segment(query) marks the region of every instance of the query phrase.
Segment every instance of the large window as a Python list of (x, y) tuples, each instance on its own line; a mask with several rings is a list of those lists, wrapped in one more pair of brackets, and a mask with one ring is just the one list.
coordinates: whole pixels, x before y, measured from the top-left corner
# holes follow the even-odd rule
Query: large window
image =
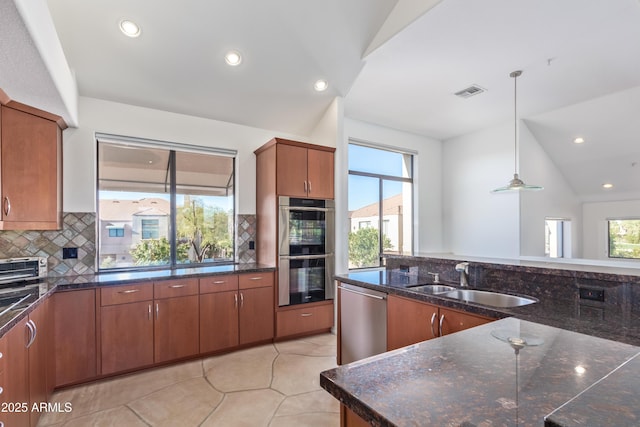
[(349, 236), (349, 268), (380, 267), (382, 254), (392, 254), (413, 255), (412, 202), (413, 187), (412, 172), (413, 155), (409, 154), (365, 146), (353, 143), (349, 145), (349, 173), (348, 188), (350, 229)]
[(640, 259), (640, 219), (637, 218), (633, 219), (608, 219), (609, 254), (610, 259), (611, 258)]
[(124, 269), (211, 263), (227, 263), (234, 261), (234, 152), (219, 151), (205, 151), (192, 147), (107, 136), (98, 136), (98, 255), (99, 269)]

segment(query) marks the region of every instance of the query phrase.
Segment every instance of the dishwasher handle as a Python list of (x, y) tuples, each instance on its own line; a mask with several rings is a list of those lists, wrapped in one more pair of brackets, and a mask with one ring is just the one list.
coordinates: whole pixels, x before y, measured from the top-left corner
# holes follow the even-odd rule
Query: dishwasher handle
[(358, 291), (348, 288), (342, 286), (338, 286), (339, 289), (352, 293), (372, 298), (380, 300), (386, 300), (386, 297), (366, 293)]

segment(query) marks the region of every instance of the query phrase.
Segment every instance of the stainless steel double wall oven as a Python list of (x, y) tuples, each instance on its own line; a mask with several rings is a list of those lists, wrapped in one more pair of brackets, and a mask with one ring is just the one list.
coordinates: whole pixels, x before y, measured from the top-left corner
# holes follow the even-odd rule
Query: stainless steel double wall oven
[(334, 270), (334, 233), (335, 227), (334, 218), (335, 212), (333, 200), (325, 200), (294, 198), (280, 196), (279, 204), (279, 305), (283, 306), (321, 301), (334, 298), (334, 287), (332, 278)]

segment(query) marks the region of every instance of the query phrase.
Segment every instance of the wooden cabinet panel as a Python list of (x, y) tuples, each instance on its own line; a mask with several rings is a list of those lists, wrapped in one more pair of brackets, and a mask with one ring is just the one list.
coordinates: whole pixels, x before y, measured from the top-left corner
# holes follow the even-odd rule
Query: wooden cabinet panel
[(198, 279), (193, 278), (191, 279), (185, 279), (169, 280), (154, 282), (154, 298), (156, 299), (171, 298), (181, 296), (194, 295), (198, 295)]
[(101, 340), (101, 374), (109, 374), (132, 369), (153, 364), (154, 360), (153, 333), (153, 301), (144, 301), (127, 304), (105, 306), (101, 308), (100, 336)]
[(243, 289), (239, 291), (240, 295), (239, 326), (240, 329), (239, 338), (240, 345), (272, 339), (274, 336), (274, 300), (273, 287), (261, 287), (252, 289)]
[(341, 427), (368, 427), (371, 425), (365, 421), (358, 415), (354, 412), (345, 406), (346, 405), (341, 404)]
[(438, 307), (433, 305), (393, 295), (389, 295), (387, 299), (387, 350), (392, 350), (436, 337), (438, 333), (437, 327), (438, 315)]
[(237, 290), (231, 291), (211, 293), (200, 295), (200, 353), (206, 353), (233, 347), (239, 345), (239, 294)]
[(238, 276), (239, 280), (238, 285), (239, 289), (247, 289), (261, 287), (272, 287), (274, 284), (274, 272), (262, 272), (264, 273), (242, 274)]
[(120, 286), (100, 288), (101, 301), (101, 305), (104, 306), (150, 300), (153, 299), (153, 284), (149, 283), (145, 284), (135, 284)]
[(276, 313), (276, 331), (277, 337), (282, 337), (320, 331), (329, 329), (333, 326), (334, 314), (333, 303), (323, 305), (285, 310), (280, 311)]
[(334, 153), (327, 151), (309, 149), (307, 154), (308, 164), (307, 176), (308, 186), (308, 197), (319, 199), (334, 199)]
[[(49, 384), (47, 380), (49, 370), (54, 369), (49, 363), (54, 361), (50, 356), (50, 350), (48, 347), (48, 338), (51, 333), (49, 326), (51, 323), (48, 318), (48, 301), (43, 301), (29, 316), (33, 330), (33, 336), (31, 344), (28, 349), (29, 393), (29, 401), (31, 404), (44, 402), (48, 401), (52, 391), (53, 384)], [(41, 413), (37, 411), (30, 411), (30, 426), (35, 427), (40, 417)]]
[(238, 288), (238, 275), (222, 275), (220, 276), (212, 276), (204, 278), (199, 278), (199, 288), (200, 294), (210, 293), (215, 292), (236, 291)]
[[(21, 403), (29, 403), (28, 359), (28, 350), (26, 346), (28, 341), (27, 318), (24, 318), (3, 337), (6, 347), (6, 368), (3, 374), (4, 380), (3, 401)], [(30, 425), (30, 420), (29, 407), (25, 408), (20, 408), (20, 411), (0, 412), (0, 420), (3, 421), (5, 426), (15, 426), (22, 427)]]
[(95, 289), (62, 292), (53, 295), (53, 307), (54, 313), (53, 317), (55, 349), (54, 354), (56, 373), (56, 386), (60, 386), (83, 381), (95, 377), (97, 373), (96, 326), (96, 312)]
[(199, 354), (199, 304), (197, 295), (187, 296), (155, 300), (154, 348), (155, 362), (158, 363)]
[(302, 147), (282, 144), (278, 144), (276, 148), (276, 162), (277, 160), (276, 179), (277, 191), (278, 195), (285, 195), (295, 197), (307, 197), (307, 149)]
[(0, 129), (1, 133), (0, 146), (2, 210), (0, 229), (20, 229), (54, 230), (62, 228), (62, 199), (61, 195), (62, 159), (62, 134), (57, 122), (1, 105)]
[(467, 313), (444, 308), (440, 308), (440, 319), (442, 323), (442, 327), (441, 334), (444, 335), (460, 331), (487, 323), (494, 320)]

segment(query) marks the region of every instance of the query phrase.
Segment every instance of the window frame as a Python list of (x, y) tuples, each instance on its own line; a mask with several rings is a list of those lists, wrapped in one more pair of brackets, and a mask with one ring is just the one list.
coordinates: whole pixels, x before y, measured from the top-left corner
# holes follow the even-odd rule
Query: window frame
[[(236, 236), (237, 232), (237, 175), (236, 171), (237, 155), (237, 150), (215, 148), (140, 138), (96, 133), (95, 137), (96, 157), (96, 181), (95, 185), (96, 215), (96, 258), (95, 263), (97, 272), (117, 272), (138, 271), (161, 270), (213, 266), (228, 265), (235, 263), (237, 258)], [(145, 149), (160, 149), (169, 151), (170, 162), (169, 171), (170, 176), (169, 195), (169, 203), (170, 207), (168, 238), (170, 245), (170, 258), (168, 264), (119, 267), (100, 267), (100, 249), (101, 245), (100, 220), (100, 151), (99, 147), (100, 143), (117, 144)], [(233, 190), (231, 196), (232, 215), (232, 227), (231, 234), (233, 258), (218, 261), (180, 263), (177, 259), (176, 219), (177, 215), (176, 196), (177, 192), (176, 173), (176, 154), (180, 152), (184, 152), (208, 155), (216, 155), (230, 158), (232, 163), (231, 180)]]
[(620, 218), (606, 218), (607, 226), (606, 234), (607, 236), (607, 259), (617, 260), (640, 261), (640, 257), (634, 257), (612, 256), (611, 253), (611, 221), (640, 221), (640, 217), (624, 217)]
[(350, 139), (347, 145), (353, 145), (410, 156), (410, 177), (404, 177), (366, 172), (352, 170), (348, 167), (348, 177), (352, 175), (371, 178), (378, 179), (378, 246), (378, 266), (359, 267), (349, 268), (349, 270), (358, 270), (370, 268), (379, 268), (383, 266), (383, 261), (384, 253), (383, 248), (384, 242), (383, 238), (384, 234), (383, 226), (384, 196), (384, 185), (385, 181), (390, 181), (407, 183), (411, 184), (411, 214), (410, 223), (412, 227), (411, 238), (411, 256), (413, 256), (415, 249), (415, 224), (414, 220), (415, 202), (415, 187), (414, 183), (415, 167), (415, 157), (417, 153), (403, 150), (389, 146), (372, 144)]

